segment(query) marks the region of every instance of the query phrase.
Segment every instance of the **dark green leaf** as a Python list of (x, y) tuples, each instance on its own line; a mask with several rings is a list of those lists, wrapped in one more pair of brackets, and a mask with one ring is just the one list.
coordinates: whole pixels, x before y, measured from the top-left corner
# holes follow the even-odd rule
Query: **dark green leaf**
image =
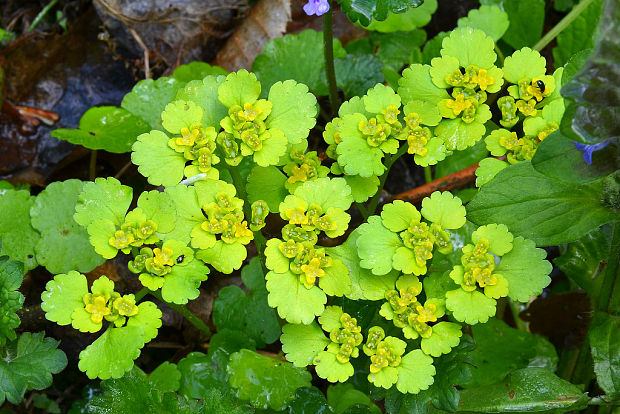
[(422, 60), (420, 63), (426, 64), (430, 64), (432, 59), (440, 56), (440, 52), (442, 45), (443, 39), (449, 36), (450, 32), (441, 32), (427, 42), (424, 47), (422, 53)]
[(578, 3), (579, 3), (579, 0), (554, 0), (554, 8), (556, 11), (563, 12), (569, 11), (572, 7)]
[(567, 84), (584, 65), (592, 52), (592, 49), (586, 49), (578, 52), (569, 58), (568, 62), (565, 64), (561, 80), (561, 85)]
[(247, 190), (249, 202), (252, 203), (258, 200), (262, 200), (266, 201), (271, 212), (279, 212), (279, 205), (289, 193), (285, 186), (287, 178), (277, 167), (273, 166), (266, 167), (254, 166), (247, 179)]
[(549, 370), (542, 368), (525, 368), (511, 373), (502, 381), (494, 384), (461, 391), (461, 397), (458, 410), (470, 412), (544, 411), (553, 409), (572, 410), (577, 410), (584, 407), (587, 400), (587, 395), (582, 393), (578, 387), (558, 377)]
[(349, 54), (344, 58), (337, 59), (334, 61), (337, 81), (338, 86), (342, 88), (347, 98), (355, 96), (363, 96), (367, 91), (378, 83), (384, 82), (384, 77), (381, 72), (383, 65), (381, 61), (375, 56), (371, 54), (365, 55), (353, 55)]
[(565, 137), (557, 130), (542, 142), (537, 150), (535, 155), (531, 162), (536, 171), (550, 177), (564, 181), (576, 183), (583, 183), (590, 182), (608, 175), (619, 169), (617, 160), (620, 155), (616, 146), (609, 146), (603, 150), (593, 152), (592, 164), (587, 164), (583, 156), (583, 152), (576, 148), (573, 141)]
[(433, 360), (433, 364), (436, 368), (437, 373), (434, 379), (434, 383), (428, 389), (414, 395), (410, 394), (402, 394), (393, 388), (388, 391), (386, 397), (385, 406), (387, 414), (426, 414), (429, 410), (431, 404), (437, 409), (452, 412), (456, 410), (459, 402), (459, 391), (454, 386), (463, 384), (471, 379), (471, 352), (475, 346), (470, 336), (463, 336), (459, 345), (449, 353)]
[(165, 361), (149, 374), (147, 378), (151, 386), (163, 392), (170, 392), (179, 390), (181, 374), (176, 365)]
[(255, 408), (265, 408), (269, 407), (275, 410), (282, 410), (293, 398), (294, 393), (297, 388), (310, 386), (311, 376), (304, 368), (294, 367), (291, 363), (264, 356), (249, 350), (243, 350), (231, 355), (227, 370), (230, 376), (229, 381), (230, 385), (237, 390), (237, 397), (244, 400), (249, 400)]
[(596, 37), (596, 31), (601, 10), (601, 0), (595, 0), (587, 6), (557, 37), (557, 46), (553, 48), (554, 66), (558, 67), (562, 66), (568, 62), (573, 55), (585, 49), (592, 48)]
[(595, 314), (590, 327), (589, 336), (589, 341), (592, 353), (592, 357), (594, 362), (594, 368), (599, 386), (604, 390), (607, 395), (612, 398), (616, 397), (620, 397), (620, 318), (599, 312)]
[(402, 13), (411, 7), (419, 7), (423, 2), (423, 0), (337, 0), (342, 6), (343, 11), (353, 23), (359, 21), (363, 26), (368, 26), (373, 19), (381, 21), (387, 18), (389, 12), (394, 13)]
[(598, 298), (606, 264), (610, 251), (611, 238), (609, 226), (602, 226), (604, 227), (592, 231), (575, 242), (568, 245), (561, 256), (553, 260), (554, 264), (558, 267), (572, 280), (592, 298)]
[(179, 393), (190, 398), (201, 398), (210, 389), (226, 390), (230, 388), (228, 384), (228, 375), (226, 371), (226, 367), (228, 362), (228, 354), (222, 350), (218, 350), (209, 355), (198, 352), (193, 352), (189, 354), (177, 364), (177, 368), (181, 373)]
[(482, 387), (500, 381), (509, 373), (517, 369), (529, 367), (542, 367), (554, 372), (558, 359), (555, 349), (551, 343), (543, 337), (509, 327), (503, 321), (493, 318), (486, 323), (472, 326), (472, 333), (477, 346), (472, 353), (473, 360), (472, 379), (465, 384), (466, 388)]
[(7, 340), (16, 340), (16, 335), (14, 331), (20, 324), (20, 320), (16, 312), (22, 308), (24, 297), (18, 290), (22, 283), (24, 272), (24, 266), (19, 262), (11, 260), (7, 257), (0, 257), (0, 346), (4, 346)]
[(293, 401), (291, 401), (288, 407), (284, 412), (290, 414), (333, 414), (332, 410), (329, 406), (323, 393), (315, 387), (308, 388), (298, 388), (295, 392), (295, 397)]
[[(274, 83), (291, 79), (304, 84), (313, 92), (318, 95), (324, 95), (328, 94), (326, 80), (323, 50), (323, 38), (322, 33), (312, 30), (305, 30), (298, 34), (288, 34), (281, 38), (277, 38), (270, 41), (265, 45), (262, 54), (258, 55), (254, 61), (252, 68), (261, 82), (262, 86), (262, 94), (266, 97), (269, 90)], [(346, 53), (339, 41), (334, 39), (334, 59), (345, 57)]]
[(545, 0), (504, 0), (500, 3), (504, 10), (508, 14), (510, 25), (502, 39), (515, 49), (519, 49), (523, 47), (531, 47), (541, 38), (544, 20), (545, 20)]
[(423, 30), (418, 29), (408, 32), (378, 33), (372, 33), (371, 38), (378, 47), (377, 56), (386, 68), (398, 72), (407, 64), (412, 62), (414, 51), (419, 51), (419, 49), (424, 43), (426, 39), (426, 34)]
[(620, 27), (620, 5), (614, 1), (607, 1), (603, 14), (603, 18), (600, 25), (600, 37), (593, 52), (584, 66), (574, 77), (571, 81), (562, 87), (562, 94), (567, 101), (567, 105), (561, 125), (561, 129), (564, 135), (570, 138), (578, 139), (589, 144), (613, 139), (617, 141), (620, 134), (620, 66), (619, 62), (620, 38), (618, 34)]
[(256, 349), (256, 342), (242, 331), (225, 328), (219, 331), (211, 337), (210, 342), (209, 355), (213, 355), (217, 350), (224, 352), (227, 356), (242, 349)]
[(61, 413), (59, 405), (53, 400), (46, 395), (37, 393), (33, 395), (33, 405), (37, 408), (44, 410), (46, 413), (57, 414)]
[(503, 170), (490, 182), (486, 184), (467, 206), (468, 218), (476, 224), (504, 223), (513, 234), (535, 241), (538, 246), (554, 245), (575, 241), (593, 229), (607, 223), (618, 219), (618, 214), (602, 204), (603, 185), (602, 181), (579, 185), (571, 184), (549, 178), (535, 171), (530, 162), (524, 162), (510, 166)]
[(356, 390), (352, 384), (336, 384), (334, 385), (330, 385), (327, 390), (327, 399), (329, 404), (333, 409), (336, 414), (342, 414), (348, 411), (349, 408), (357, 405), (367, 406), (372, 414), (381, 414), (380, 409), (372, 403), (368, 395), (358, 390)]
[(260, 262), (258, 258), (254, 258), (242, 270), (242, 278), (251, 293), (247, 295), (239, 286), (228, 286), (221, 289), (218, 297), (213, 304), (213, 321), (218, 331), (225, 328), (242, 330), (261, 347), (266, 343), (272, 343), (280, 337), (280, 327), (274, 309), (267, 304), (267, 292)]
[(112, 106), (92, 107), (81, 117), (78, 129), (57, 129), (50, 132), (53, 137), (92, 149), (97, 150), (101, 149), (112, 153), (123, 153), (131, 151), (131, 147), (140, 134), (148, 132), (151, 128), (144, 120), (125, 109)]
[(0, 405), (5, 399), (14, 404), (20, 403), (27, 389), (40, 390), (49, 387), (52, 383), (52, 375), (63, 370), (67, 364), (67, 359), (63, 351), (57, 349), (59, 342), (51, 338), (45, 338), (43, 332), (37, 333), (24, 332), (16, 341), (9, 342), (5, 347), (0, 347)]

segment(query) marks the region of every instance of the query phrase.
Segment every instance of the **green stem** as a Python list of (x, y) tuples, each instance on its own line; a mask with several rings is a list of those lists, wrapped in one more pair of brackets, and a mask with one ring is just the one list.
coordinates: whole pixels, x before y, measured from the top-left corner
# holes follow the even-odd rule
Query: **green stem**
[(96, 176), (96, 172), (97, 154), (97, 150), (91, 150), (90, 156), (89, 169), (89, 175), (90, 181), (94, 181)]
[(145, 295), (149, 293), (149, 291), (147, 288), (143, 288), (136, 294), (135, 295), (135, 301), (137, 302), (141, 300)]
[(332, 117), (336, 117), (339, 109), (339, 99), (334, 64), (333, 41), (333, 34), (332, 7), (331, 2), (327, 1), (330, 3), (330, 8), (323, 16), (323, 31), (325, 67), (329, 92), (329, 97)]
[(518, 303), (508, 298), (508, 304), (510, 308), (516, 328), (519, 330), (523, 331), (527, 331), (527, 328), (525, 322), (523, 322), (519, 316), (521, 309), (519, 309), (519, 307)]
[(610, 247), (610, 252), (608, 258), (604, 277), (601, 286), (598, 300), (595, 306), (598, 311), (609, 312), (611, 307), (611, 298), (619, 279), (620, 253), (620, 223), (617, 222), (613, 224), (612, 233), (612, 237)]
[(399, 149), (397, 153), (390, 157), (386, 157), (386, 164), (385, 162), (386, 169), (382, 176), (380, 177), (380, 181), (377, 193), (373, 196), (369, 203), (366, 214), (364, 216), (364, 220), (367, 220), (370, 216), (374, 214), (377, 208), (379, 200), (381, 196), (383, 189), (391, 168), (395, 161), (403, 155), (408, 149), (408, 146), (405, 142)]
[[(227, 166), (229, 172), (231, 176), (239, 197), (244, 200), (244, 205), (243, 209), (246, 220), (250, 220), (252, 215), (251, 208), (248, 198), (244, 180), (241, 176), (239, 170), (235, 167), (231, 166)], [(266, 275), (268, 271), (266, 266), (264, 253), (266, 245), (266, 239), (260, 230), (256, 231), (253, 231), (254, 236), (254, 240), (263, 271), (263, 274)]]
[(52, 0), (39, 12), (31, 24), (27, 31), (28, 32), (30, 32), (34, 30), (49, 11), (51, 8), (55, 6), (58, 1), (59, 0)]
[(425, 182), (428, 183), (432, 181), (433, 180), (431, 167), (429, 166), (428, 166), (424, 167)]
[(498, 57), (500, 63), (503, 67), (505, 57), (500, 49), (496, 44), (494, 48), (495, 51)]
[(367, 213), (368, 214), (366, 209), (362, 203), (358, 203), (356, 202), (355, 204), (358, 210), (362, 216), (363, 217), (367, 217)]
[(159, 290), (157, 291), (149, 291), (148, 293), (152, 296), (156, 298), (166, 304), (166, 305), (180, 314), (187, 320), (204, 334), (208, 338), (212, 335), (211, 331), (207, 325), (199, 318), (186, 308), (185, 306), (167, 302), (163, 299)]
[(592, 0), (582, 0), (579, 4), (575, 6), (572, 10), (536, 43), (533, 47), (534, 50), (540, 51), (550, 43), (554, 39), (572, 22), (594, 1)]

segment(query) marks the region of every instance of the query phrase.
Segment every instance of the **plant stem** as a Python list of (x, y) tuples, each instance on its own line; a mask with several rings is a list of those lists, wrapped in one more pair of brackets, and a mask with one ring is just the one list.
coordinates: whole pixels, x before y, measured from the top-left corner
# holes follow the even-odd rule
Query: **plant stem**
[(503, 67), (505, 57), (504, 56), (502, 52), (496, 44), (494, 48), (495, 51), (498, 57), (500, 63)]
[(367, 213), (368, 214), (366, 209), (362, 203), (358, 203), (356, 202), (355, 204), (358, 210), (362, 216), (363, 217), (367, 217)]
[(592, 0), (583, 0), (577, 5), (561, 20), (548, 32), (533, 46), (534, 50), (540, 51), (550, 43), (554, 39), (572, 22), (594, 1)]
[(39, 12), (31, 24), (27, 31), (28, 32), (30, 32), (34, 30), (49, 11), (52, 7), (54, 7), (57, 2), (58, 4), (58, 0), (52, 0)]
[(323, 29), (324, 51), (324, 56), (327, 81), (329, 89), (329, 97), (332, 117), (336, 117), (339, 109), (339, 99), (334, 65), (333, 42), (333, 35), (332, 6), (331, 2), (327, 1), (330, 3), (330, 8), (323, 16)]
[[(251, 208), (248, 198), (244, 180), (241, 176), (237, 168), (232, 166), (227, 166), (229, 172), (231, 176), (239, 197), (244, 200), (244, 205), (243, 209), (246, 220), (250, 220), (252, 215)], [(255, 244), (264, 275), (266, 275), (268, 271), (265, 262), (265, 255), (264, 253), (266, 245), (266, 239), (260, 230), (253, 231)]]
[(609, 312), (611, 307), (611, 299), (619, 279), (620, 253), (620, 223), (617, 222), (613, 224), (610, 251), (608, 258), (604, 277), (601, 286), (598, 301), (594, 304), (597, 311)]
[(97, 154), (97, 150), (91, 150), (90, 156), (89, 169), (89, 177), (90, 181), (94, 181), (96, 177), (96, 172)]
[(368, 217), (374, 214), (377, 208), (378, 204), (380, 198), (390, 170), (395, 161), (407, 151), (408, 146), (405, 142), (399, 149), (397, 153), (390, 157), (386, 157), (386, 169), (380, 179), (378, 190), (372, 198), (368, 206), (366, 214), (364, 216), (364, 220), (367, 220)]
[(167, 304), (166, 305), (180, 314), (193, 325), (198, 329), (205, 335), (207, 339), (212, 335), (211, 331), (207, 325), (199, 318), (190, 311), (183, 305), (180, 305), (168, 302), (163, 299), (159, 290), (157, 291), (149, 291), (148, 293), (162, 302)]
[(527, 331), (527, 328), (525, 323), (520, 319), (519, 315), (520, 311), (518, 303), (509, 298), (507, 300), (512, 314), (515, 325), (517, 329), (523, 331)]
[(143, 288), (136, 294), (135, 295), (135, 301), (137, 302), (141, 300), (145, 295), (149, 293), (149, 291), (147, 288)]
[(431, 167), (429, 166), (428, 166), (424, 167), (425, 182), (428, 183), (432, 181), (433, 180)]

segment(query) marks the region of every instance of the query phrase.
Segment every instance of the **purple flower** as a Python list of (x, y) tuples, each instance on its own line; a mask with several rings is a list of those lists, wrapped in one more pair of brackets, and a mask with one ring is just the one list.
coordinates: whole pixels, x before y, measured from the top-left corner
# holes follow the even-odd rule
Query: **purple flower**
[(578, 150), (582, 151), (584, 159), (588, 164), (592, 164), (592, 158), (593, 152), (601, 149), (606, 147), (609, 143), (609, 141), (604, 141), (597, 144), (590, 145), (576, 142), (574, 142), (575, 146)]
[(304, 5), (303, 9), (306, 14), (310, 16), (310, 15), (314, 15), (321, 16), (329, 10), (330, 6), (328, 0), (308, 0), (308, 3)]

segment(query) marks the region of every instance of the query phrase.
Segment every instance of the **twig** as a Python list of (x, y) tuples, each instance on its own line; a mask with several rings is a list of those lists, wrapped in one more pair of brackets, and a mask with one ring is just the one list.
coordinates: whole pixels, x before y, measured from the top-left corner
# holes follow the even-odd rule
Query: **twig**
[(150, 67), (149, 54), (149, 50), (141, 38), (138, 34), (133, 28), (129, 28), (129, 30), (132, 35), (136, 41), (144, 51), (144, 66), (145, 78), (150, 80), (151, 76)]
[(129, 161), (120, 169), (114, 177), (114, 178), (119, 179), (129, 168), (132, 164), (132, 163), (133, 162)]
[(403, 192), (393, 197), (393, 200), (397, 199), (406, 200), (415, 204), (422, 200), (425, 197), (436, 191), (444, 191), (459, 188), (475, 181), (476, 178), (474, 172), (478, 167), (478, 163), (465, 169), (441, 178), (435, 180), (419, 187)]

